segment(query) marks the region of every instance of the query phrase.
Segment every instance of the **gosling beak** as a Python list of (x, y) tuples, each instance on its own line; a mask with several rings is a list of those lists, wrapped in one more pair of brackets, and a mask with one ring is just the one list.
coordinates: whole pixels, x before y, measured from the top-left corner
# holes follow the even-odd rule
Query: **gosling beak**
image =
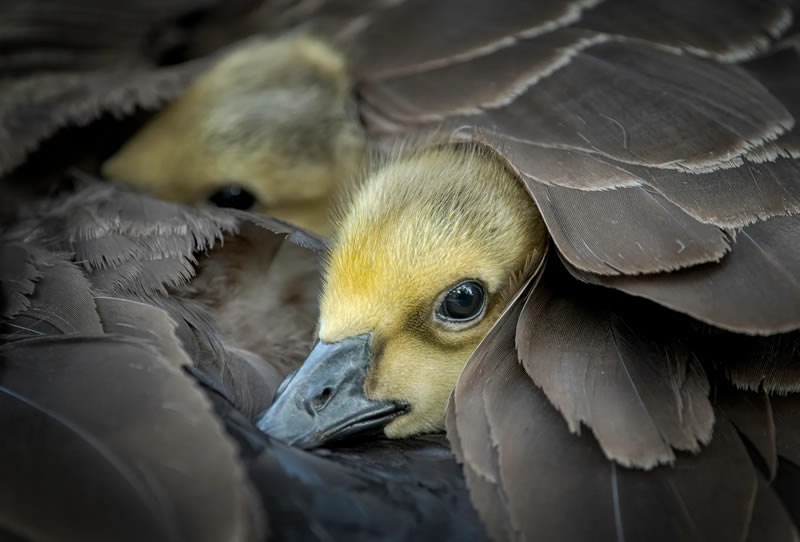
[(312, 448), (333, 440), (369, 430), (381, 429), (393, 419), (407, 410), (407, 404), (400, 402), (371, 400), (365, 396), (364, 385), (369, 364), (370, 344), (370, 333), (366, 333), (331, 343), (318, 341), (301, 367), (286, 377), (278, 389), (273, 404), (257, 417), (257, 425), (260, 430), (276, 438), (302, 448)]

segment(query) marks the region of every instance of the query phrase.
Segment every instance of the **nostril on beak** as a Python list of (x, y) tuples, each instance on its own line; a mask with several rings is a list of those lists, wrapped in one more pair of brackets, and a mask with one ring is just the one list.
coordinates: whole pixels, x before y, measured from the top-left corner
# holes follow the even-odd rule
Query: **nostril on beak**
[(327, 386), (317, 393), (311, 393), (309, 397), (306, 400), (306, 406), (310, 413), (318, 413), (323, 410), (333, 396), (334, 391), (332, 387), (327, 387)]

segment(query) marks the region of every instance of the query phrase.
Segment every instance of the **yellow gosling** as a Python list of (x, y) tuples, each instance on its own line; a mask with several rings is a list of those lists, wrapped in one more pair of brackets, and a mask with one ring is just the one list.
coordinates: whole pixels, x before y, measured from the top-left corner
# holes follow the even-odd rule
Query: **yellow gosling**
[(260, 418), (259, 426), (269, 433), (302, 446), (312, 446), (369, 427), (384, 426), (385, 435), (396, 438), (443, 429), (446, 403), (469, 356), (491, 327), (525, 276), (542, 258), (548, 241), (544, 223), (520, 180), (494, 152), (476, 143), (441, 144), (402, 153), (370, 174), (341, 213), (326, 268), (320, 308), (319, 342), (297, 374), (287, 380), (275, 405)]
[(355, 175), (360, 170), (364, 144), (364, 136), (352, 102), (352, 82), (344, 55), (319, 38), (302, 32), (274, 40), (258, 39), (250, 40), (223, 58), (147, 124), (103, 165), (104, 175), (129, 182), (161, 198), (190, 203), (213, 202), (221, 205), (252, 209), (270, 214), (323, 234), (329, 233), (329, 210), (331, 198), (340, 182)]

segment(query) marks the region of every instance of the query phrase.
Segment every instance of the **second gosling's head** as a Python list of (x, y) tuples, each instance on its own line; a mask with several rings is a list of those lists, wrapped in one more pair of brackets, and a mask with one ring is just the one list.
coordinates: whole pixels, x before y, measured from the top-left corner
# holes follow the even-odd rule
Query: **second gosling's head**
[(326, 268), (320, 310), (319, 341), (303, 366), (286, 381), (274, 406), (259, 419), (260, 427), (277, 436), (307, 447), (368, 428), (382, 428), (388, 437), (400, 437), (443, 429), (446, 402), (466, 361), (499, 316), (520, 283), (521, 275), (542, 258), (547, 241), (545, 228), (537, 209), (517, 177), (494, 152), (478, 144), (452, 143), (402, 153), (377, 169), (356, 192), (341, 216)]
[(364, 146), (364, 135), (357, 117), (352, 95), (353, 85), (345, 55), (325, 40), (302, 31), (274, 39), (253, 38), (222, 56), (219, 61), (199, 77), (177, 98), (152, 119), (103, 165), (104, 174), (138, 186), (161, 198), (195, 204), (208, 201), (216, 205), (269, 213), (320, 233), (329, 233), (328, 212), (331, 198), (339, 184), (359, 172)]

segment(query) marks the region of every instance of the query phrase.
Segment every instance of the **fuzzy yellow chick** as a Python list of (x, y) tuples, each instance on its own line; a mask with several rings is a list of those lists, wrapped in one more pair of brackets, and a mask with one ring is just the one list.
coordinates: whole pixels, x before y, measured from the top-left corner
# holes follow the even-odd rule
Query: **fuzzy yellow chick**
[(300, 446), (312, 446), (369, 428), (382, 428), (388, 437), (401, 437), (443, 429), (446, 402), (469, 356), (494, 323), (528, 271), (540, 263), (548, 242), (544, 222), (519, 179), (493, 151), (475, 143), (447, 143), (404, 152), (377, 168), (356, 191), (340, 217), (326, 268), (320, 310), (319, 341), (302, 367), (283, 384), (275, 404), (258, 420), (262, 430)]
[(340, 182), (353, 176), (360, 170), (364, 144), (364, 136), (352, 100), (352, 84), (345, 56), (327, 42), (306, 33), (298, 33), (275, 39), (253, 39), (236, 48), (200, 77), (179, 97), (151, 120), (103, 165), (103, 174), (136, 185), (161, 198), (195, 204), (208, 201), (218, 205), (264, 212), (323, 234), (330, 233), (329, 211), (331, 200)]

